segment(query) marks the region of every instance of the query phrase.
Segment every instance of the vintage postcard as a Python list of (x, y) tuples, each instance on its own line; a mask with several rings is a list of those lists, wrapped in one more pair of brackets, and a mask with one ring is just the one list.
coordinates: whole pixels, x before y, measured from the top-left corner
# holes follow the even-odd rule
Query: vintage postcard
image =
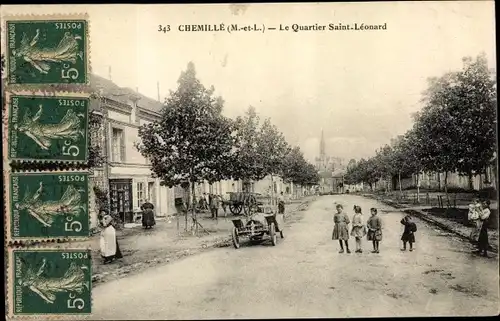
[[(4, 119), (3, 152), (8, 162), (6, 225), (9, 241), (65, 240), (92, 248), (92, 312), (84, 318), (95, 320), (257, 319), (461, 316), (493, 316), (499, 314), (497, 82), (494, 1), (334, 2), (330, 3), (31, 5), (1, 7), (4, 106), (9, 118)], [(73, 172), (21, 171), (32, 162), (48, 166), (71, 166)], [(53, 303), (66, 312), (69, 296)], [(35, 271), (43, 263), (33, 262)]]
[(89, 149), (88, 143), (89, 139), (89, 117), (90, 99), (88, 94), (83, 93), (53, 92), (49, 93), (39, 92), (32, 94), (25, 91), (17, 93), (10, 92), (6, 94), (6, 105), (7, 129), (4, 135), (7, 141), (4, 152), (8, 159), (12, 161), (37, 162), (63, 162), (84, 163), (88, 161)]
[(9, 307), (8, 316), (16, 318), (37, 317), (43, 317), (51, 319), (67, 319), (76, 315), (89, 315), (92, 310), (92, 267), (91, 250), (83, 248), (59, 248), (55, 247), (49, 248), (34, 247), (29, 249), (13, 248), (8, 248), (8, 260), (9, 272), (7, 276), (7, 290)]
[(89, 176), (88, 172), (70, 171), (49, 171), (45, 172), (5, 172), (5, 184), (7, 195), (5, 202), (6, 210), (4, 215), (6, 216), (7, 240), (11, 242), (61, 240), (88, 238), (89, 234)]

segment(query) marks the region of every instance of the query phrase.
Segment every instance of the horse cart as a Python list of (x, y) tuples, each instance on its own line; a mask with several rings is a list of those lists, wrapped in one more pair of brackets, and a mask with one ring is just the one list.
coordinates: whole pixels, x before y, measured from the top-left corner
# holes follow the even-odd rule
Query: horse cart
[(230, 195), (229, 200), (226, 204), (229, 205), (229, 209), (232, 214), (237, 215), (241, 214), (242, 210), (245, 215), (257, 212), (259, 210), (259, 206), (264, 205), (258, 201), (258, 196), (261, 194), (249, 192), (229, 192), (228, 194)]
[(269, 236), (270, 239), (273, 246), (276, 246), (278, 239), (277, 234), (279, 233), (280, 237), (284, 238), (283, 230), (284, 224), (283, 214), (278, 214), (277, 211), (273, 211), (272, 206), (265, 206), (254, 213), (253, 211), (249, 216), (241, 218), (234, 218), (232, 221), (234, 226), (232, 232), (232, 241), (233, 245), (236, 249), (240, 248), (240, 238), (244, 237), (248, 238), (250, 242), (256, 242), (263, 241), (265, 237)]

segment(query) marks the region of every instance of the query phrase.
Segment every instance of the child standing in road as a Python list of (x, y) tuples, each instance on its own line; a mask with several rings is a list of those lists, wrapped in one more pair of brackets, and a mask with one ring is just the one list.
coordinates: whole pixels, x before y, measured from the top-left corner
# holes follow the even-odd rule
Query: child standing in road
[(366, 227), (363, 223), (362, 212), (361, 207), (360, 207), (356, 205), (354, 207), (354, 211), (355, 213), (352, 219), (352, 225), (351, 236), (355, 237), (356, 243), (356, 253), (362, 253), (361, 240), (366, 234)]
[(377, 214), (377, 209), (375, 208), (371, 208), (371, 216), (368, 220), (367, 223), (368, 231), (367, 235), (367, 239), (373, 243), (373, 249), (372, 253), (379, 253), (379, 243), (382, 239), (382, 221), (378, 215)]
[(401, 239), (403, 243), (403, 247), (402, 251), (406, 251), (406, 244), (409, 243), (409, 251), (413, 251), (413, 243), (415, 243), (415, 238), (414, 233), (417, 229), (416, 225), (412, 220), (410, 215), (406, 215), (401, 221), (401, 224), (405, 225), (404, 226), (404, 231), (402, 235)]
[(346, 248), (346, 253), (351, 253), (349, 249), (348, 242), (349, 236), (348, 225), (350, 221), (347, 215), (343, 211), (343, 207), (341, 204), (337, 204), (336, 207), (337, 211), (334, 215), (334, 226), (332, 236), (332, 240), (339, 240), (339, 242), (341, 249), (338, 253), (344, 253), (344, 248), (342, 240), (344, 241)]

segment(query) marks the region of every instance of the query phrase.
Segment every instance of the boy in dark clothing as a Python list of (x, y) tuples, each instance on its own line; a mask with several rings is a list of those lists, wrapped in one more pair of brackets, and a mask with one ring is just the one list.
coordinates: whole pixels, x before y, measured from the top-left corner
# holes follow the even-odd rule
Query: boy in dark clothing
[(405, 226), (403, 234), (401, 238), (401, 239), (403, 243), (403, 247), (402, 251), (406, 251), (406, 244), (409, 243), (410, 251), (413, 251), (413, 243), (415, 243), (415, 238), (414, 234), (417, 230), (416, 224), (413, 222), (410, 215), (406, 215), (401, 221), (401, 223)]

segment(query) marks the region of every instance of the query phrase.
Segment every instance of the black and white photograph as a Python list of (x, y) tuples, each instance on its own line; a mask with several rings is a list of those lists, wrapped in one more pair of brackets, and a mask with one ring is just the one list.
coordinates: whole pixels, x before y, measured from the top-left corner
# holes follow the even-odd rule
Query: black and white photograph
[[(89, 238), (60, 244), (88, 248), (92, 256), (92, 310), (85, 320), (147, 320), (490, 316), (499, 315), (497, 86), (495, 13), (494, 1), (390, 1), (376, 2), (212, 4), (154, 4), (2, 5), (2, 97), (22, 91), (88, 95), (88, 157), (84, 163), (54, 162), (57, 170), (86, 170), (89, 178)], [(45, 107), (44, 114), (19, 114), (19, 137), (40, 141), (47, 147), (39, 153), (74, 147), (69, 135), (83, 117), (68, 115), (58, 123), (50, 122), (51, 108)], [(48, 189), (33, 195), (32, 208), (40, 207), (40, 215), (60, 214), (78, 201), (64, 194), (60, 207), (39, 201)], [(25, 171), (25, 166), (8, 162), (4, 154), (4, 171)], [(12, 143), (5, 135), (15, 114), (3, 119), (3, 145)], [(66, 296), (53, 304), (66, 305)], [(4, 109), (12, 102), (2, 99)]]

